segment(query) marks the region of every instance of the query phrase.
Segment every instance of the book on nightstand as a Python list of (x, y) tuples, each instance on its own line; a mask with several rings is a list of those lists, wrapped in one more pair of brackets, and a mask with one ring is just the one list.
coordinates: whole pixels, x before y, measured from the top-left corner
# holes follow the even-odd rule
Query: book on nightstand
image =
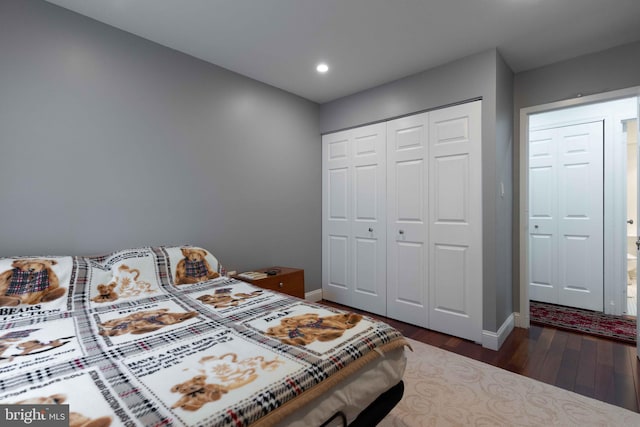
[(304, 270), (295, 268), (276, 266), (253, 271), (240, 273), (231, 277), (245, 281), (261, 288), (280, 292), (303, 299), (305, 298), (304, 283)]
[(266, 273), (262, 272), (256, 272), (250, 271), (248, 272), (244, 272), (237, 275), (237, 277), (250, 280), (257, 280), (267, 278), (268, 276)]

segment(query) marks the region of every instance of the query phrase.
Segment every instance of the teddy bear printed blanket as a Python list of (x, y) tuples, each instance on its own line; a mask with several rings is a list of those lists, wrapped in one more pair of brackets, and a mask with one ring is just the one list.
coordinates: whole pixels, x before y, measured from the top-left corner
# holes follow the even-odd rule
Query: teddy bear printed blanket
[(94, 257), (21, 257), (0, 259), (0, 403), (69, 404), (71, 425), (120, 426), (204, 425), (217, 426), (269, 425), (294, 411), (296, 397), (319, 395), (329, 388), (328, 383), (347, 376), (381, 353), (405, 345), (401, 334), (388, 325), (360, 315), (338, 311), (220, 276), (221, 265), (209, 251), (191, 246), (138, 248)]

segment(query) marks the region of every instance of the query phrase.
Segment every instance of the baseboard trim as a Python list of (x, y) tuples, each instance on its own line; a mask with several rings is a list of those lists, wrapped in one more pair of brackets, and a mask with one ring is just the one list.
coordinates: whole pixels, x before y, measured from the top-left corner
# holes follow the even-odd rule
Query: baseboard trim
[(523, 328), (522, 327), (522, 320), (523, 320), (519, 312), (515, 312), (514, 315), (515, 327)]
[(483, 330), (482, 335), (482, 346), (491, 350), (498, 351), (506, 339), (513, 330), (515, 325), (515, 319), (514, 312), (507, 317), (505, 321), (500, 327), (497, 332), (494, 332)]
[(313, 302), (317, 302), (321, 300), (322, 300), (322, 289), (318, 289), (313, 291), (307, 292), (305, 294), (305, 299), (310, 301)]
[[(514, 328), (521, 321), (520, 313), (511, 313), (498, 330), (497, 332), (493, 332), (484, 330), (482, 332), (482, 347), (497, 351), (498, 351)], [(314, 302), (322, 301), (322, 289), (319, 289), (305, 293), (305, 299)]]

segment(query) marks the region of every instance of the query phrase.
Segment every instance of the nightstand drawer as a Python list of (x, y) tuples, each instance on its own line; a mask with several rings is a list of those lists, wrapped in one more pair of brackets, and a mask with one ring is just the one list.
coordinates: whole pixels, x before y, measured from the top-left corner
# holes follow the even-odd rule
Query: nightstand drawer
[(265, 272), (271, 270), (279, 271), (277, 274), (260, 279), (252, 280), (235, 276), (239, 279), (265, 289), (281, 292), (293, 296), (301, 298), (305, 298), (304, 287), (304, 270), (284, 267), (271, 267), (255, 271), (260, 272)]

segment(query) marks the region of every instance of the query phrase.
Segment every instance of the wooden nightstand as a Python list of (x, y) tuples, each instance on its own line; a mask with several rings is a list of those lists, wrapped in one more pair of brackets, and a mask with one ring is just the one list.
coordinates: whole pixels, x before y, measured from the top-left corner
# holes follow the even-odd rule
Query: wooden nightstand
[(286, 294), (304, 299), (305, 295), (304, 288), (304, 270), (300, 269), (276, 266), (262, 269), (253, 270), (257, 272), (266, 272), (270, 270), (278, 271), (275, 275), (268, 276), (265, 278), (254, 280), (241, 277), (237, 275), (233, 276), (235, 278), (265, 289), (278, 291)]

